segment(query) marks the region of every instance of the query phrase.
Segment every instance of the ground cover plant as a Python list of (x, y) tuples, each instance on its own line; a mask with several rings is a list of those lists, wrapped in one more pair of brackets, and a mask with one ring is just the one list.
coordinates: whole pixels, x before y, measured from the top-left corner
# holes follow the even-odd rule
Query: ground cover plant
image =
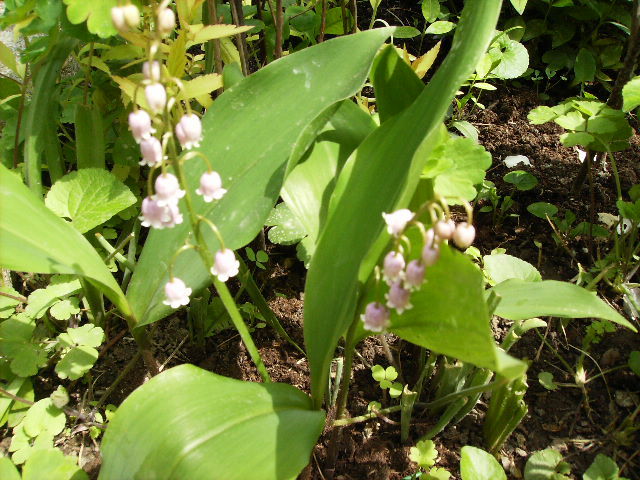
[(0, 478), (112, 479), (143, 478), (291, 479), (298, 478), (488, 479), (639, 479), (640, 361), (638, 271), (640, 204), (635, 110), (640, 106), (638, 2), (562, 0), (427, 0), (406, 6), (379, 2), (219, 2), (212, 0), (63, 2), (7, 1), (0, 22), (8, 35), (1, 45), (0, 234)]

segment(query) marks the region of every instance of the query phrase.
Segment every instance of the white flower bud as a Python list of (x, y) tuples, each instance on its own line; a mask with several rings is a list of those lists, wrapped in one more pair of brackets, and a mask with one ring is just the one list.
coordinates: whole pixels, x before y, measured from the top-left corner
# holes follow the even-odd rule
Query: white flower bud
[(206, 203), (208, 203), (212, 201), (221, 199), (228, 190), (222, 188), (222, 183), (220, 175), (217, 172), (213, 171), (203, 173), (200, 180), (200, 188), (196, 189), (196, 193), (203, 196)]
[(127, 25), (125, 19), (125, 13), (123, 7), (113, 7), (111, 10), (111, 18), (113, 23), (117, 30), (122, 31), (127, 31)]
[(397, 280), (402, 277), (403, 271), (405, 267), (405, 260), (403, 256), (399, 252), (391, 251), (385, 256), (383, 264), (383, 274), (385, 281), (390, 282)]
[(155, 195), (158, 205), (162, 206), (167, 205), (177, 205), (179, 199), (185, 195), (185, 191), (180, 189), (180, 185), (176, 176), (170, 173), (165, 173), (158, 176), (155, 181)]
[(176, 26), (176, 22), (175, 15), (172, 9), (168, 8), (163, 8), (158, 11), (157, 22), (157, 30), (164, 36), (170, 34)]
[(475, 230), (474, 226), (469, 224), (466, 222), (461, 222), (457, 227), (453, 236), (454, 243), (460, 248), (464, 249), (469, 247), (473, 242), (475, 238)]
[(125, 22), (129, 28), (134, 29), (139, 25), (140, 21), (140, 13), (138, 9), (134, 4), (128, 4), (121, 7), (123, 12)]
[(177, 308), (183, 305), (187, 305), (189, 302), (189, 297), (192, 292), (191, 288), (186, 287), (186, 284), (180, 279), (175, 277), (166, 284), (164, 289), (166, 298), (163, 302), (165, 305), (169, 305), (172, 308)]
[(194, 114), (188, 114), (182, 116), (175, 128), (176, 135), (183, 149), (189, 149), (195, 147), (199, 147), (202, 136), (202, 126), (200, 118)]
[(374, 332), (381, 332), (388, 327), (389, 321), (390, 313), (385, 306), (378, 302), (371, 302), (366, 306), (365, 313), (361, 315), (361, 319), (364, 323), (364, 329)]
[(441, 220), (437, 222), (434, 226), (435, 234), (440, 238), (444, 240), (450, 240), (452, 237), (456, 227), (454, 221), (450, 219), (446, 221)]
[(149, 107), (154, 113), (158, 113), (163, 111), (167, 102), (167, 96), (166, 91), (163, 85), (159, 83), (154, 83), (145, 87), (145, 96)]
[(220, 281), (225, 282), (231, 277), (236, 276), (239, 272), (240, 262), (237, 260), (233, 251), (229, 249), (219, 250), (215, 255), (214, 265), (211, 269), (211, 273), (217, 277)]
[(151, 62), (148, 61), (143, 63), (142, 70), (145, 79), (149, 80), (153, 82), (159, 82), (161, 79), (161, 66), (159, 62), (155, 60)]
[(137, 143), (140, 143), (142, 139), (149, 138), (151, 133), (155, 132), (151, 125), (151, 119), (148, 113), (143, 110), (134, 110), (129, 114), (128, 119), (129, 127)]
[(142, 160), (138, 163), (142, 166), (147, 166), (152, 167), (162, 162), (162, 146), (160, 142), (157, 138), (153, 137), (149, 137), (144, 139), (140, 142), (140, 146), (142, 155)]

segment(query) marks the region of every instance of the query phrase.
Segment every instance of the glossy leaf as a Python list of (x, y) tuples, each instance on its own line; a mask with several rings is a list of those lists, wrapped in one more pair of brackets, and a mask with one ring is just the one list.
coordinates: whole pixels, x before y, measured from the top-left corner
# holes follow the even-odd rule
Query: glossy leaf
[[(424, 90), (410, 107), (384, 123), (366, 139), (349, 160), (338, 181), (330, 208), (331, 212), (310, 265), (305, 291), (304, 332), (312, 378), (312, 393), (316, 407), (321, 404), (327, 383), (328, 368), (338, 341), (354, 318), (360, 281), (366, 281), (386, 242), (385, 236), (377, 240), (383, 230), (382, 214), (408, 204), (418, 181), (417, 173), (421, 171), (425, 158), (420, 156), (412, 166), (412, 161), (423, 142), (428, 146), (428, 138), (435, 140), (440, 133), (439, 126), (459, 85), (468, 77), (491, 39), (501, 4), (500, 0), (467, 1), (452, 47), (454, 55), (447, 58)], [(366, 257), (375, 244), (374, 254)]]
[(124, 480), (137, 478), (172, 479), (176, 478), (193, 479), (204, 478), (268, 480), (277, 479), (293, 479), (308, 462), (313, 447), (322, 430), (324, 419), (324, 412), (311, 410), (311, 401), (306, 395), (292, 386), (281, 384), (262, 384), (239, 381), (214, 374), (190, 365), (183, 365), (171, 369), (155, 377), (131, 394), (118, 409), (108, 427), (102, 445), (103, 463), (99, 478), (103, 480)]
[(472, 446), (464, 446), (461, 450), (460, 472), (462, 480), (507, 480), (504, 470), (497, 461), (495, 457), (483, 450)]
[(126, 317), (130, 315), (130, 309), (122, 291), (98, 254), (85, 238), (75, 229), (48, 209), (39, 198), (25, 186), (17, 175), (0, 165), (0, 244), (0, 265), (11, 270), (44, 273), (62, 273), (73, 274), (85, 277), (101, 289)]
[(509, 279), (518, 279), (530, 282), (538, 282), (542, 280), (540, 273), (533, 265), (519, 258), (505, 254), (493, 254), (483, 256), (483, 264), (486, 275), (489, 277), (491, 285), (495, 285)]
[[(196, 210), (214, 222), (222, 234), (227, 248), (236, 249), (245, 245), (257, 235), (279, 196), (288, 159), (302, 129), (333, 104), (355, 93), (365, 80), (375, 53), (392, 30), (378, 29), (335, 39), (293, 54), (274, 62), (230, 88), (216, 100), (203, 119), (204, 138), (200, 151), (205, 154), (222, 177), (227, 193), (222, 201), (206, 204), (198, 197), (194, 202)], [(166, 315), (172, 310), (161, 303), (164, 298), (163, 288), (168, 279), (167, 262), (188, 237), (190, 227), (186, 223), (169, 230), (151, 231), (136, 267), (127, 296), (142, 324), (153, 323)], [(209, 282), (208, 273), (195, 252), (184, 252), (174, 265), (173, 273), (195, 291)], [(194, 191), (206, 166), (198, 157), (188, 161), (187, 175), (190, 191)], [(218, 242), (213, 234), (204, 228), (210, 250), (217, 251)], [(219, 130), (224, 125), (224, 136)]]
[(439, 0), (422, 0), (421, 10), (425, 19), (427, 23), (432, 23), (436, 21), (441, 12), (441, 9)]
[(540, 282), (528, 282), (517, 279), (511, 279), (498, 284), (491, 290), (501, 297), (501, 299), (495, 311), (496, 315), (511, 320), (520, 320), (544, 316), (553, 316), (567, 318), (587, 318), (591, 317), (609, 320), (636, 331), (635, 327), (623, 317), (609, 306), (594, 293), (571, 283), (548, 280)]
[(484, 297), (484, 283), (482, 272), (464, 255), (443, 245), (440, 258), (434, 266), (428, 268), (423, 286), (411, 296), (412, 308), (401, 315), (392, 314), (390, 331), (402, 338), (416, 344), (442, 354), (513, 377), (520, 375), (527, 368), (524, 364), (508, 357), (497, 349), (490, 326), (490, 317)]

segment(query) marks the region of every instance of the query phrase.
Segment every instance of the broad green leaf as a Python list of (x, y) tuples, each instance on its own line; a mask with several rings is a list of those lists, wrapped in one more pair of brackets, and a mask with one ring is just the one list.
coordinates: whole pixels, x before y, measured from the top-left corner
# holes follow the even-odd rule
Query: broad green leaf
[(420, 30), (414, 27), (408, 26), (400, 26), (396, 28), (394, 34), (394, 38), (398, 39), (402, 39), (413, 38), (421, 34)]
[(554, 120), (559, 114), (550, 107), (546, 106), (539, 106), (529, 112), (528, 117), (529, 122), (534, 125), (543, 124)]
[(50, 309), (50, 314), (55, 318), (59, 320), (68, 320), (71, 316), (79, 313), (80, 311), (78, 298), (72, 296), (72, 298), (61, 300), (55, 303)]
[(60, 334), (58, 338), (63, 347), (83, 346), (96, 347), (100, 346), (104, 339), (104, 332), (102, 328), (90, 324), (86, 324), (76, 328), (68, 328), (66, 333)]
[(503, 254), (494, 254), (483, 256), (483, 262), (485, 273), (489, 276), (491, 285), (495, 285), (509, 279), (518, 279), (531, 282), (537, 282), (542, 280), (540, 273), (534, 266), (527, 262), (511, 255)]
[[(378, 29), (331, 40), (288, 56), (276, 61), (228, 89), (216, 100), (203, 119), (204, 140), (199, 150), (208, 157), (222, 177), (227, 193), (219, 202), (206, 204), (198, 197), (193, 200), (196, 210), (214, 222), (222, 234), (227, 248), (237, 249), (251, 241), (260, 230), (279, 196), (288, 159), (301, 130), (332, 105), (354, 94), (364, 82), (375, 54), (392, 30)], [(168, 280), (167, 262), (188, 237), (189, 227), (186, 222), (172, 229), (151, 231), (136, 267), (127, 296), (142, 325), (151, 323), (167, 315), (172, 310), (163, 304), (165, 284)], [(209, 282), (209, 275), (194, 252), (184, 252), (176, 262), (172, 272), (195, 291)], [(197, 187), (200, 175), (207, 167), (198, 157), (187, 163), (187, 178), (191, 192)], [(210, 250), (216, 251), (219, 247), (215, 236), (204, 229)], [(220, 125), (225, 125), (225, 135), (220, 135)]]
[(518, 14), (522, 15), (525, 9), (528, 0), (510, 0), (510, 1), (512, 5), (518, 13)]
[(422, 0), (421, 11), (422, 9), (423, 16), (427, 23), (432, 23), (436, 21), (441, 12), (441, 9), (439, 0)]
[(57, 449), (47, 449), (45, 450), (38, 450), (33, 453), (26, 462), (23, 468), (23, 473), (22, 480), (42, 480), (44, 474), (48, 480), (88, 480), (88, 475), (78, 466), (76, 457), (65, 456), (61, 450)]
[(47, 397), (37, 402), (30, 407), (22, 423), (25, 433), (31, 437), (35, 437), (44, 434), (56, 435), (63, 431), (66, 422), (66, 418), (64, 412), (54, 406), (51, 399)]
[(623, 317), (590, 291), (571, 283), (548, 280), (537, 282), (528, 282), (516, 279), (511, 279), (497, 285), (491, 290), (501, 297), (501, 299), (495, 311), (496, 315), (511, 320), (520, 320), (545, 316), (553, 316), (567, 318), (587, 318), (591, 317), (609, 320), (636, 331), (635, 327)]
[(55, 370), (58, 375), (61, 379), (77, 380), (86, 374), (94, 365), (98, 358), (98, 352), (95, 348), (83, 346), (73, 348), (66, 353), (56, 365)]
[[(424, 84), (401, 57), (395, 48), (385, 48), (377, 55), (372, 68), (371, 79), (375, 89), (376, 97), (376, 105), (381, 123), (398, 114), (410, 105), (424, 89)], [(402, 85), (402, 88), (394, 88), (394, 85)]]
[(584, 131), (586, 127), (586, 120), (580, 112), (576, 111), (571, 111), (567, 113), (556, 118), (555, 121), (557, 124), (566, 129), (572, 131)]
[(508, 480), (504, 471), (494, 456), (480, 449), (472, 446), (464, 446), (461, 450), (460, 470), (462, 480)]
[(585, 132), (571, 132), (569, 133), (565, 133), (560, 136), (561, 143), (567, 147), (582, 146), (586, 148), (590, 146), (595, 139), (592, 135)]
[(501, 79), (511, 79), (519, 77), (526, 72), (529, 65), (529, 57), (527, 49), (520, 43), (510, 39), (507, 35), (503, 34), (498, 41), (499, 46), (501, 51), (498, 65), (489, 72)]
[(480, 145), (470, 138), (451, 136), (447, 141), (439, 146), (431, 153), (423, 171), (423, 176), (427, 178), (435, 178), (434, 190), (449, 200), (454, 202), (459, 198), (470, 200), (474, 199), (477, 193), (474, 185), (481, 184), (484, 179), (486, 170), (491, 166), (491, 155)]
[(24, 312), (32, 318), (37, 319), (41, 318), (51, 306), (55, 304), (60, 298), (64, 298), (80, 291), (81, 287), (80, 281), (74, 278), (70, 275), (59, 275), (51, 278), (49, 284), (46, 288), (34, 290), (28, 297), (28, 304)]
[(105, 169), (105, 145), (101, 110), (94, 104), (89, 105), (79, 104), (76, 107), (74, 120), (75, 128), (76, 152), (77, 165), (78, 169)]
[(215, 90), (222, 88), (223, 84), (222, 76), (213, 72), (212, 74), (202, 75), (190, 80), (185, 81), (182, 83), (183, 87), (180, 92), (177, 98), (179, 100), (185, 100), (199, 97), (204, 95), (208, 95)]
[[(326, 24), (325, 33), (333, 35), (345, 35), (343, 20), (342, 13), (342, 9), (338, 7), (328, 9), (326, 16)], [(347, 28), (349, 28), (353, 21), (351, 14), (349, 10), (347, 10)]]
[(52, 138), (45, 133), (52, 127), (51, 123), (54, 123), (57, 130), (56, 117), (50, 114), (53, 110), (52, 106), (56, 100), (57, 78), (64, 63), (78, 41), (71, 38), (63, 38), (57, 40), (52, 49), (34, 70), (36, 74), (30, 103), (25, 115), (21, 132), (24, 136), (24, 161), (25, 181), (32, 191), (38, 196), (42, 196), (42, 159), (46, 144)]
[(54, 435), (45, 432), (34, 439), (24, 432), (23, 424), (19, 424), (13, 431), (13, 436), (9, 447), (9, 451), (14, 453), (12, 455), (12, 460), (16, 465), (24, 463), (35, 451), (53, 448), (53, 439)]
[(115, 175), (103, 169), (93, 168), (88, 168), (69, 173), (53, 185), (45, 198), (46, 206), (61, 217), (70, 218), (72, 226), (76, 228), (79, 232), (84, 233), (105, 222), (121, 211), (136, 203), (136, 198), (126, 185), (119, 180)]
[(591, 465), (583, 475), (583, 480), (621, 480), (618, 474), (619, 473), (619, 469), (615, 462), (610, 458), (603, 454), (598, 454)]
[(456, 28), (456, 24), (452, 22), (446, 21), (436, 21), (427, 28), (425, 32), (426, 34), (439, 35), (445, 34), (451, 31)]
[(308, 233), (303, 224), (299, 221), (297, 216), (292, 213), (287, 204), (283, 202), (277, 205), (266, 220), (265, 225), (273, 227), (268, 230), (268, 237), (270, 241), (277, 244), (288, 245), (296, 243), (303, 239)]
[(542, 386), (548, 390), (552, 391), (557, 389), (558, 385), (554, 381), (553, 374), (549, 372), (543, 371), (538, 374), (538, 380)]
[(310, 148), (287, 177), (282, 190), (281, 195), (286, 204), (309, 235), (305, 241), (306, 255), (312, 255), (319, 232), (326, 219), (329, 200), (335, 184), (335, 179), (349, 156), (353, 151), (376, 126), (371, 117), (349, 99), (340, 104)]
[[(433, 351), (501, 373), (506, 376), (518, 376), (526, 369), (526, 365), (516, 361), (503, 363), (504, 355), (497, 350), (489, 322), (490, 317), (484, 297), (484, 280), (481, 272), (465, 255), (444, 246), (441, 249), (441, 256), (437, 263), (428, 269), (423, 287), (411, 296), (412, 309), (405, 311), (402, 315), (392, 314), (390, 331), (404, 339)], [(511, 371), (504, 370), (516, 367)]]
[(547, 449), (535, 452), (528, 460), (525, 466), (524, 476), (525, 480), (556, 480), (569, 479), (569, 477), (557, 477), (558, 467), (562, 468), (564, 463), (562, 454), (554, 449), (548, 448)]
[(90, 1), (80, 0), (63, 0), (67, 7), (67, 17), (72, 24), (78, 24), (87, 21), (87, 27), (90, 32), (96, 34), (102, 38), (107, 38), (116, 35), (117, 31), (111, 19), (111, 9), (119, 4), (118, 0), (94, 0)]
[(457, 89), (468, 77), (490, 41), (494, 30), (501, 4), (499, 0), (467, 1), (460, 21), (461, 26), (453, 40), (452, 55), (445, 60), (427, 86), (410, 107), (384, 123), (365, 140), (349, 159), (338, 180), (330, 208), (331, 213), (321, 235), (309, 269), (305, 293), (304, 332), (312, 378), (312, 393), (316, 407), (321, 404), (326, 386), (329, 367), (337, 342), (354, 319), (359, 285), (368, 278), (388, 238), (380, 237), (384, 224), (381, 214), (406, 206), (414, 193), (425, 158), (421, 157), (412, 164), (415, 154), (423, 143), (427, 146), (439, 138), (441, 131), (439, 127)]
[(575, 82), (580, 83), (593, 81), (596, 71), (596, 61), (592, 53), (585, 48), (581, 48), (579, 51), (574, 64)]
[(513, 184), (518, 190), (523, 191), (531, 190), (533, 188), (538, 184), (538, 180), (535, 176), (528, 172), (521, 170), (515, 170), (508, 173), (504, 176), (504, 181), (507, 183)]
[(163, 372), (139, 388), (124, 401), (109, 424), (102, 443), (103, 463), (99, 478), (103, 480), (124, 480), (137, 478), (172, 479), (176, 478), (195, 479), (215, 477), (227, 480), (253, 480), (294, 479), (308, 462), (312, 450), (323, 428), (325, 413), (312, 409), (309, 397), (292, 386), (281, 384), (260, 384), (240, 381), (220, 376), (190, 365), (182, 365)]
[(22, 477), (13, 463), (8, 457), (0, 457), (0, 477), (4, 480), (21, 480)]
[(98, 254), (85, 238), (76, 230), (48, 209), (39, 198), (26, 187), (15, 174), (0, 164), (0, 265), (11, 270), (44, 273), (67, 273), (86, 277), (106, 294), (125, 316), (130, 317), (130, 309), (122, 291)]
[(622, 92), (623, 98), (623, 111), (628, 112), (637, 108), (640, 104), (640, 76), (634, 78), (627, 83), (623, 88)]

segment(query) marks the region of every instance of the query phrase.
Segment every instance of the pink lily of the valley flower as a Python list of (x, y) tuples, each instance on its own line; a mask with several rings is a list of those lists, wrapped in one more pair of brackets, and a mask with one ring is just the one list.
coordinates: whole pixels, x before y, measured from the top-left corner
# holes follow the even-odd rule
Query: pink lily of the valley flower
[(236, 276), (239, 272), (240, 262), (237, 260), (233, 251), (229, 249), (224, 249), (217, 252), (216, 251), (214, 264), (210, 272), (217, 277), (220, 281), (225, 282), (231, 277)]
[(166, 305), (168, 305), (172, 308), (177, 308), (181, 306), (189, 304), (189, 297), (192, 292), (191, 288), (186, 287), (186, 285), (181, 279), (174, 277), (164, 287), (166, 299), (162, 302)]
[(364, 329), (374, 332), (381, 332), (388, 327), (389, 323), (390, 312), (388, 310), (385, 306), (378, 302), (371, 302), (365, 307), (365, 313), (360, 317), (364, 324)]
[(208, 203), (212, 201), (221, 199), (227, 191), (226, 189), (222, 188), (222, 181), (220, 175), (214, 171), (203, 173), (200, 180), (200, 186), (196, 191), (196, 193), (203, 196), (206, 203)]

